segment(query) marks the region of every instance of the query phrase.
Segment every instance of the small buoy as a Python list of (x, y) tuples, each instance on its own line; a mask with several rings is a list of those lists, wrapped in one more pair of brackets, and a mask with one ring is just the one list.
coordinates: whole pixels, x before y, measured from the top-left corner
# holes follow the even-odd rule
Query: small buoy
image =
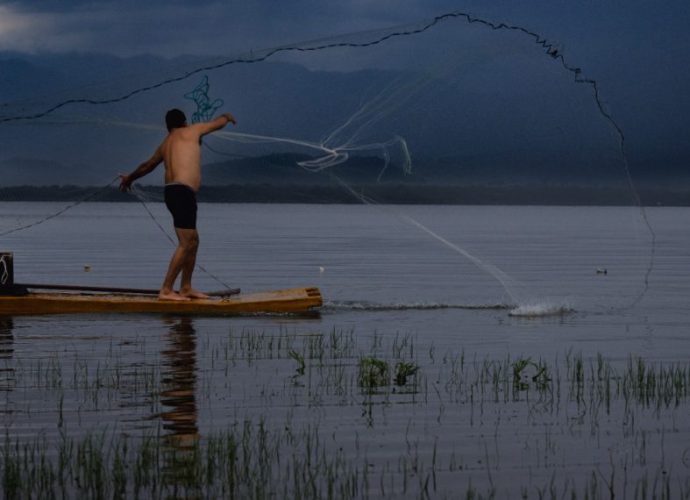
[(596, 271), (597, 274), (607, 274), (607, 269), (603, 268), (597, 268)]
[(84, 272), (90, 272), (91, 270), (91, 266), (89, 265), (84, 265)]
[(323, 274), (325, 271), (325, 267), (321, 266), (319, 266), (319, 270), (320, 274)]

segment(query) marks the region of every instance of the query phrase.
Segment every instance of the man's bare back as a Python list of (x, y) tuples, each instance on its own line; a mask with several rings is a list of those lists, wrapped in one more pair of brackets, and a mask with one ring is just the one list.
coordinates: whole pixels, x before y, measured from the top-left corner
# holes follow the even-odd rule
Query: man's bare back
[(200, 166), (201, 156), (199, 143), (200, 135), (197, 127), (193, 126), (175, 129), (169, 133), (159, 148), (165, 167), (165, 184), (178, 183), (187, 185), (195, 191), (199, 190), (201, 182), (201, 170)]
[(205, 135), (223, 127), (228, 123), (236, 123), (234, 117), (227, 113), (209, 122), (194, 124), (172, 130), (161, 144), (154, 155), (155, 160), (159, 163), (163, 160), (165, 167), (165, 184), (177, 183), (184, 184), (192, 188), (195, 192), (199, 190), (201, 183), (201, 161), (200, 140)]

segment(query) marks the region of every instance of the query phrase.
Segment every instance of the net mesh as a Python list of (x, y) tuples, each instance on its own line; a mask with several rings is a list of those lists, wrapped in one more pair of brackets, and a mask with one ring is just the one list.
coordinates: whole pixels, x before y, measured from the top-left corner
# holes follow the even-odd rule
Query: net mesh
[[(607, 108), (596, 80), (567, 61), (560, 47), (526, 28), (479, 19), (457, 11), (405, 26), (339, 36), (205, 60), (182, 57), (170, 60), (142, 57), (124, 61), (107, 58), (85, 61), (72, 57), (34, 74), (37, 84), (24, 87), (17, 80), (4, 83), (0, 120), (3, 139), (0, 166), (13, 169), (12, 183), (53, 184), (56, 171), (63, 184), (101, 185), (115, 174), (139, 163), (164, 136), (163, 115), (170, 107), (182, 107), (194, 121), (208, 120), (220, 112), (230, 111), (238, 118), (239, 128), (218, 132), (204, 139), (205, 185), (275, 182), (294, 186), (325, 184), (337, 186), (360, 202), (377, 204), (421, 201), (476, 203), (547, 203), (566, 202), (633, 205), (637, 210), (634, 223), (623, 222), (636, 235), (644, 225), (653, 256), (641, 256), (642, 292), (625, 295), (637, 301), (647, 288), (653, 261), (654, 235), (630, 177), (623, 131)], [(509, 280), (511, 263), (491, 263), (482, 253), (448, 241), (423, 222), (411, 218), (408, 224), (455, 250), (503, 285), (515, 302), (525, 301), (525, 294)]]

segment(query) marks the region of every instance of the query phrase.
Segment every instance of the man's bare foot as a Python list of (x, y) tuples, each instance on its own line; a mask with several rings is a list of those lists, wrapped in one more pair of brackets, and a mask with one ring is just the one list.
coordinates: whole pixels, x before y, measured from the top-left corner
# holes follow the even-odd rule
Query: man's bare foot
[(173, 291), (169, 292), (165, 292), (161, 291), (159, 294), (158, 298), (159, 300), (182, 301), (189, 301), (190, 299), (189, 297), (183, 296), (178, 293)]
[(189, 289), (181, 289), (180, 291), (180, 295), (189, 299), (206, 299), (210, 298), (209, 295), (191, 288)]

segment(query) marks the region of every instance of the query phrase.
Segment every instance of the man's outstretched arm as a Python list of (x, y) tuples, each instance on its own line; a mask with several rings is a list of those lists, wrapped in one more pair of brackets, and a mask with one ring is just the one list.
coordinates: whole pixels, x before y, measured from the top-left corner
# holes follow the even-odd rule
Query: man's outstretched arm
[(146, 175), (155, 169), (163, 160), (162, 154), (159, 147), (152, 157), (138, 166), (131, 174), (120, 174), (121, 181), (120, 186), (120, 191), (128, 191), (135, 180)]
[(192, 125), (198, 127), (200, 136), (203, 136), (207, 134), (225, 127), (228, 123), (232, 123), (234, 125), (237, 123), (234, 117), (231, 113), (225, 113), (210, 121), (196, 124)]

